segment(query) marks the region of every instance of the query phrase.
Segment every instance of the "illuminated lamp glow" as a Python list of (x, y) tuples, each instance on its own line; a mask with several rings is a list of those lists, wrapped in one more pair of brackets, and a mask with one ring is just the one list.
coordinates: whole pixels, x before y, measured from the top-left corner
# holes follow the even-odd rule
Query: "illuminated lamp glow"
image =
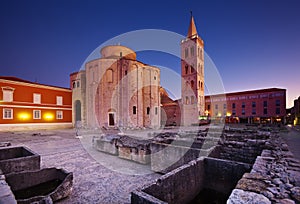
[(220, 113), (218, 113), (218, 117), (221, 117), (222, 114)]
[(26, 120), (30, 118), (30, 114), (26, 113), (20, 113), (19, 115), (18, 113), (18, 118), (22, 120)]
[(45, 115), (44, 113), (44, 119), (47, 120), (52, 120), (54, 117), (54, 115), (50, 113), (46, 113)]
[(232, 115), (230, 114), (232, 113), (228, 112), (227, 111), (226, 116), (230, 117)]

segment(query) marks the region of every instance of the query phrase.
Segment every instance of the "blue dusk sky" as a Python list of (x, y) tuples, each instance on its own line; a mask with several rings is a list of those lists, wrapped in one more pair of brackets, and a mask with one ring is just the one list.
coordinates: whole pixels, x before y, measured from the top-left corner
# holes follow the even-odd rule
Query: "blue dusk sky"
[[(287, 107), (292, 107), (294, 99), (300, 95), (300, 1), (296, 0), (279, 1), (273, 0), (223, 0), (203, 1), (199, 0), (171, 1), (137, 1), (55, 0), (0, 0), (0, 76), (13, 76), (40, 83), (65, 87), (69, 87), (69, 74), (79, 70), (90, 53), (107, 40), (119, 35), (132, 31), (143, 29), (158, 29), (170, 31), (186, 36), (190, 19), (190, 11), (192, 9), (198, 33), (205, 42), (205, 52), (213, 61), (223, 81), (225, 92), (231, 92), (275, 87), (287, 89)], [(148, 64), (166, 67), (180, 74), (180, 59), (167, 53), (151, 51), (137, 52), (137, 59)], [(171, 90), (176, 98), (180, 92), (180, 80), (173, 80), (175, 90)], [(161, 84), (165, 85), (168, 77), (168, 71), (162, 71)], [(180, 50), (180, 41), (176, 45)]]

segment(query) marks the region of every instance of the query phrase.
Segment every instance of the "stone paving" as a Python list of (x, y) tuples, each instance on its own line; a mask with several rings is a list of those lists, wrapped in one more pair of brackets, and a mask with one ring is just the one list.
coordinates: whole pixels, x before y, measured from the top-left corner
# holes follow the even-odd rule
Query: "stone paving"
[[(73, 203), (130, 203), (130, 192), (160, 176), (151, 172), (149, 167), (139, 164), (120, 159), (120, 158), (108, 155), (100, 152), (94, 151), (94, 155), (97, 155), (97, 161), (88, 154), (79, 139), (75, 137), (75, 132), (72, 130), (62, 130), (60, 131), (44, 131), (26, 132), (6, 133), (0, 132), (0, 142), (9, 141), (13, 145), (21, 145), (26, 146), (37, 153), (41, 155), (41, 168), (52, 167), (63, 168), (74, 173), (74, 182), (73, 191), (70, 197), (59, 202), (64, 204)], [(114, 171), (113, 168), (118, 169), (118, 171)], [(34, 133), (41, 133), (34, 136)], [(91, 147), (88, 151), (93, 151)], [(84, 139), (90, 139), (88, 137)]]
[[(25, 146), (41, 155), (41, 168), (52, 167), (63, 168), (74, 173), (74, 182), (73, 191), (70, 197), (60, 201), (59, 203), (104, 203), (130, 203), (130, 193), (140, 187), (152, 182), (162, 175), (156, 174), (151, 171), (149, 166), (136, 163), (121, 159), (115, 156), (99, 152), (92, 148), (92, 138), (98, 132), (80, 132), (83, 136), (75, 137), (75, 130), (67, 130), (39, 131), (32, 131), (9, 133), (0, 132), (0, 142), (9, 142), (14, 146)], [(127, 133), (147, 139), (151, 138), (151, 134), (145, 130), (133, 131), (128, 130)], [(293, 144), (296, 150), (300, 142), (300, 138), (298, 132), (292, 135), (294, 139), (299, 142)], [(283, 138), (288, 139), (286, 133), (279, 135)], [(169, 130), (170, 131), (182, 131), (179, 129)], [(298, 154), (295, 150), (294, 154)]]

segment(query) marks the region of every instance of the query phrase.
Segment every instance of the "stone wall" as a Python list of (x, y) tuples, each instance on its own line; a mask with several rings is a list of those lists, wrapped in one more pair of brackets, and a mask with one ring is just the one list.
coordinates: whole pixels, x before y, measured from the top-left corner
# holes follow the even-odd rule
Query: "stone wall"
[(213, 158), (205, 158), (204, 162), (205, 172), (205, 181), (204, 185), (206, 189), (210, 189), (221, 193), (229, 195), (232, 190), (235, 186), (240, 178), (242, 177), (245, 172), (250, 172), (251, 168), (251, 165), (243, 163), (225, 160)]
[(262, 154), (256, 158), (256, 160), (250, 173), (246, 173), (238, 183), (235, 189), (230, 196), (228, 202), (229, 204), (238, 203), (236, 202), (242, 203), (247, 201), (252, 203), (255, 202), (263, 204), (274, 203), (288, 203), (286, 204), (300, 203), (300, 162), (293, 157), (292, 153), (288, 151), (288, 147), (282, 140), (282, 139), (275, 134), (271, 138), (268, 143), (265, 150), (263, 150)]
[(264, 148), (265, 148), (269, 138), (269, 132), (259, 132), (253, 131), (255, 132), (245, 132), (241, 133), (237, 132), (231, 132), (223, 133), (222, 140), (220, 140), (219, 144), (220, 146), (218, 158), (246, 163), (253, 164), (255, 161), (256, 157), (260, 155)]
[(0, 168), (4, 174), (5, 174), (13, 172), (18, 172), (28, 170), (35, 170), (40, 169), (40, 155), (37, 154), (25, 147), (6, 147), (0, 149)]
[(132, 203), (157, 203), (164, 202), (178, 204), (191, 202), (203, 189), (211, 189), (218, 192), (229, 195), (236, 184), (243, 174), (251, 169), (250, 165), (246, 164), (211, 158), (200, 157), (164, 175), (153, 183), (132, 193)]
[(5, 179), (5, 174), (4, 176), (1, 170), (0, 171), (0, 203), (7, 204), (17, 204), (17, 202), (16, 202), (14, 194), (12, 192), (10, 187), (7, 183)]
[[(182, 166), (164, 175), (157, 180), (153, 183), (143, 188), (136, 191), (132, 192), (131, 197), (131, 203), (164, 203), (162, 202), (178, 204), (185, 203), (189, 202), (191, 198), (193, 198), (202, 190), (204, 183), (204, 163), (203, 158), (198, 158), (198, 159)], [(155, 202), (151, 202), (153, 197), (155, 198)], [(144, 196), (140, 199), (140, 194)]]

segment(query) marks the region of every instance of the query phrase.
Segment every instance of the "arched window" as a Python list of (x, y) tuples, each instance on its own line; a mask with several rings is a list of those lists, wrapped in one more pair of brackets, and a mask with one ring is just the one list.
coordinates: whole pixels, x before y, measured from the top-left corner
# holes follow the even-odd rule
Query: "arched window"
[(75, 88), (76, 88), (76, 84), (75, 80), (72, 84), (72, 87)]
[(150, 113), (150, 107), (147, 107), (147, 115), (151, 114)]
[(185, 104), (188, 105), (189, 103), (189, 97), (187, 95), (186, 97), (185, 101), (186, 99)]
[(203, 90), (203, 82), (201, 82), (201, 90)]
[(186, 80), (185, 85), (186, 87), (184, 88), (188, 89), (189, 85), (189, 82), (187, 81)]
[(78, 80), (77, 82), (77, 88), (81, 87), (80, 86), (80, 82)]
[(188, 74), (188, 65), (185, 65), (185, 74)]
[(135, 115), (137, 113), (137, 109), (136, 106), (133, 106), (133, 114)]
[(112, 83), (113, 81), (113, 73), (112, 69), (108, 69), (107, 72), (107, 82)]
[(194, 88), (194, 82), (195, 81), (191, 80), (191, 88)]
[(194, 104), (195, 103), (195, 99), (194, 96), (191, 96), (191, 104)]

